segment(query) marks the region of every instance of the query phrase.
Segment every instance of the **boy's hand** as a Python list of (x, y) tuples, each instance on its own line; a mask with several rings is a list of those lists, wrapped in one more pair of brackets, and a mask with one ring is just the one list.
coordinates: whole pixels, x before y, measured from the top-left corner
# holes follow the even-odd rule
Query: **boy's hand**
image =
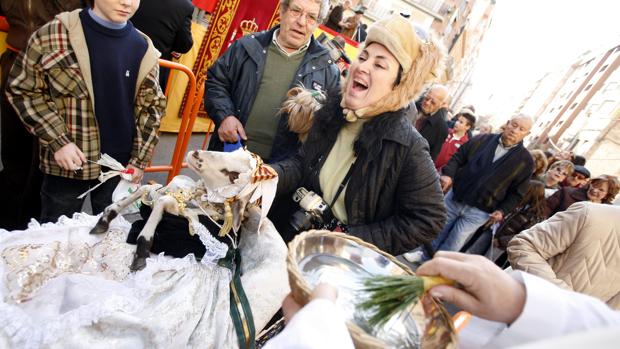
[(82, 165), (88, 161), (82, 151), (72, 142), (65, 145), (54, 153), (54, 158), (60, 167), (64, 169), (69, 171), (73, 171), (81, 169)]
[(127, 167), (127, 169), (131, 169), (134, 171), (133, 173), (131, 182), (134, 183), (140, 183), (142, 180), (144, 175), (144, 171), (141, 169), (130, 164)]

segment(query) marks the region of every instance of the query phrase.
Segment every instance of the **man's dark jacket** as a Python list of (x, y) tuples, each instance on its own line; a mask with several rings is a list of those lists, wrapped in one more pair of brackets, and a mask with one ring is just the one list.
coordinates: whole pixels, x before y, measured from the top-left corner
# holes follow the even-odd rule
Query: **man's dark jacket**
[(417, 102), (416, 105), (419, 113), (418, 117), (426, 117), (419, 131), (419, 133), (428, 141), (430, 154), (432, 159), (435, 160), (440, 152), (444, 142), (448, 135), (448, 128), (446, 122), (447, 109), (441, 108), (431, 115), (427, 117), (422, 114), (421, 102)]
[(149, 0), (141, 2), (139, 8), (131, 19), (131, 21), (137, 29), (145, 33), (152, 40), (154, 45), (162, 54), (161, 58), (171, 60), (171, 52), (186, 53), (193, 47), (193, 40), (191, 30), (191, 21), (194, 8), (190, 0)]
[[(348, 221), (348, 233), (374, 244), (381, 249), (395, 255), (404, 253), (434, 239), (445, 223), (445, 208), (436, 170), (429, 156), (426, 142), (412, 126), (404, 110), (377, 115), (365, 124), (354, 146), (357, 157), (353, 173), (347, 186), (344, 198)], [(322, 195), (319, 176), (322, 167), (337, 138), (339, 132), (345, 123), (339, 98), (330, 98), (326, 106), (316, 113), (313, 127), (307, 140), (294, 157), (273, 165), (279, 176), (278, 195), (288, 195), (301, 186)]]
[[(245, 127), (247, 121), (258, 90), (264, 69), (269, 46), (276, 28), (243, 37), (233, 43), (208, 71), (204, 103), (208, 115), (216, 123), (216, 130), (211, 138), (210, 149), (221, 150), (223, 146), (217, 135), (217, 129), (224, 118), (230, 115), (236, 116)], [(340, 73), (326, 49), (312, 38), (305, 55), (291, 83), (290, 87), (302, 84), (307, 88), (315, 89), (320, 88), (324, 91), (339, 90)], [(270, 160), (273, 162), (293, 155), (299, 147), (297, 135), (289, 131), (287, 125), (287, 117), (280, 118), (272, 149)]]
[[(533, 171), (533, 160), (528, 150), (520, 143), (511, 149), (494, 163), (492, 161), (501, 134), (484, 134), (475, 137), (461, 146), (442, 170), (443, 175), (451, 177), (453, 181), (453, 193), (455, 201), (464, 203), (490, 213), (496, 210), (500, 210), (505, 214), (509, 213), (519, 204), (529, 188), (529, 181)], [(487, 163), (481, 164), (479, 160), (486, 156)]]

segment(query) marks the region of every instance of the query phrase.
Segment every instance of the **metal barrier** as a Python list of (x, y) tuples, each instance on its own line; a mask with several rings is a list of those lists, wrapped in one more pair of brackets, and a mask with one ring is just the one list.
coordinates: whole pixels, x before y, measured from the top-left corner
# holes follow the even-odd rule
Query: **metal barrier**
[[(183, 162), (184, 158), (183, 155), (185, 154), (186, 150), (193, 131), (193, 127), (200, 107), (205, 88), (205, 84), (201, 84), (194, 100), (194, 103), (191, 109), (191, 115), (189, 119), (183, 135), (180, 154), (174, 162), (176, 170), (175, 176), (183, 167), (187, 167), (187, 164)], [(207, 138), (210, 133), (211, 132), (207, 132)], [(203, 150), (205, 149), (203, 145)]]
[[(204, 84), (197, 91), (196, 78), (190, 68), (182, 64), (166, 60), (159, 59), (159, 66), (171, 69), (171, 74), (176, 71), (180, 71), (186, 74), (188, 78), (187, 92), (188, 90), (187, 99), (182, 110), (181, 123), (178, 132), (174, 150), (170, 164), (166, 165), (149, 165), (144, 172), (168, 172), (167, 183), (180, 172), (183, 160), (183, 157), (190, 139), (195, 119), (198, 113), (204, 89)], [(169, 93), (169, 86), (166, 86), (165, 94)]]

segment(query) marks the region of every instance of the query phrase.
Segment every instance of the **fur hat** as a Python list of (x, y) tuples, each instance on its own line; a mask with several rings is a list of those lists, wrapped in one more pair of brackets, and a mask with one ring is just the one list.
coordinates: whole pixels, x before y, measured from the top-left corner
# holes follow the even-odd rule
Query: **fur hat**
[[(353, 121), (357, 118), (374, 116), (382, 113), (395, 111), (403, 108), (411, 103), (420, 93), (424, 85), (434, 79), (442, 65), (444, 56), (443, 49), (436, 41), (415, 28), (413, 24), (401, 16), (395, 15), (376, 22), (369, 27), (364, 46), (376, 43), (383, 45), (396, 58), (402, 69), (402, 74), (400, 82), (385, 98), (371, 106), (356, 111), (344, 110), (348, 120)], [(348, 84), (348, 80), (353, 78), (350, 73), (343, 85), (344, 90)], [(345, 94), (343, 89), (343, 99), (341, 104), (346, 110)]]

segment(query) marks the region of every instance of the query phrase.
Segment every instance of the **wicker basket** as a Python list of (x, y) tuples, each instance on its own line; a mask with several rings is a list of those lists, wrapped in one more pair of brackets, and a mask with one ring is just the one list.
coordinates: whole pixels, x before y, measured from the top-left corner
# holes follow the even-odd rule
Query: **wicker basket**
[[(301, 305), (306, 305), (309, 301), (312, 290), (307, 282), (302, 275), (297, 263), (299, 259), (299, 248), (304, 240), (312, 237), (333, 236), (337, 234), (338, 238), (347, 239), (359, 245), (372, 250), (382, 255), (401, 268), (407, 273), (413, 275), (414, 273), (407, 266), (400, 262), (394, 257), (380, 250), (375, 246), (360, 239), (349, 235), (322, 230), (311, 230), (298, 235), (290, 242), (288, 247), (289, 251), (287, 259), (287, 266), (291, 291), (296, 302)], [(358, 326), (348, 321), (347, 326), (356, 348), (361, 349), (366, 349), (385, 348), (386, 344), (375, 337), (368, 334)], [(439, 307), (445, 314), (443, 315), (448, 316), (443, 307)], [(453, 326), (450, 330), (454, 333)]]

